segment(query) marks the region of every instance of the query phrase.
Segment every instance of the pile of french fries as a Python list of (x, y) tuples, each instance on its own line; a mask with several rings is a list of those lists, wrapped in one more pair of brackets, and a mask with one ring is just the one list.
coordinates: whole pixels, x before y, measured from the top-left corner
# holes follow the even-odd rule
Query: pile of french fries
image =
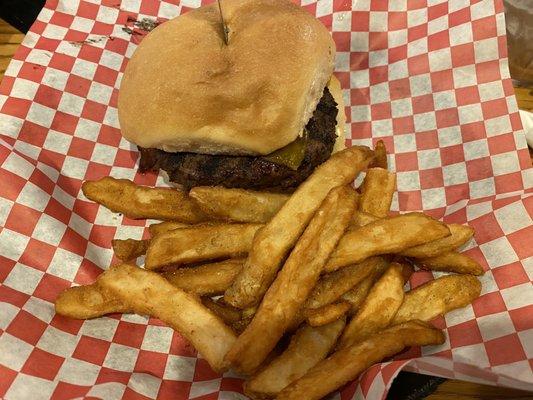
[[(188, 339), (216, 371), (234, 370), (246, 376), (245, 393), (253, 399), (319, 399), (355, 378), (371, 365), (396, 354), (409, 346), (436, 345), (444, 342), (444, 334), (427, 323), (447, 312), (467, 305), (480, 295), (480, 282), (475, 276), (484, 272), (478, 262), (456, 251), (474, 235), (468, 226), (442, 223), (422, 213), (415, 212), (390, 216), (389, 211), (396, 183), (395, 174), (387, 170), (385, 147), (380, 141), (374, 151), (362, 146), (352, 147), (333, 155), (290, 195), (213, 187), (195, 187), (188, 193), (174, 189), (141, 187), (130, 181), (110, 178), (84, 182), (82, 189), (87, 198), (128, 217), (162, 220), (149, 228), (151, 238), (146, 240), (112, 240), (114, 253), (123, 263), (109, 267), (92, 285), (73, 287), (61, 293), (56, 300), (56, 313), (73, 318), (88, 319), (111, 313), (137, 313), (158, 318)], [(406, 292), (404, 286), (416, 269), (453, 272)], [(350, 187), (355, 178), (366, 169), (366, 175), (360, 189)], [(144, 268), (136, 265), (136, 260), (144, 255)]]

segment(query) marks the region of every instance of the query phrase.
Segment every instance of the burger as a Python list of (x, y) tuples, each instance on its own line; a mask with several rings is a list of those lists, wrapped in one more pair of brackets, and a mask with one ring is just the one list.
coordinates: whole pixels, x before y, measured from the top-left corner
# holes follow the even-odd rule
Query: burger
[(118, 98), (118, 112), (122, 135), (138, 147), (140, 153), (139, 172), (164, 170), (168, 175), (169, 180), (185, 188), (204, 185), (280, 191), (289, 191), (297, 186), (335, 151), (343, 148), (345, 119), (340, 85), (333, 75), (335, 44), (325, 26), (304, 9), (286, 0), (222, 0), (223, 18), (227, 27), (227, 44), (225, 39), (220, 10), (216, 3), (198, 8), (160, 25), (147, 35), (135, 51), (123, 75)]

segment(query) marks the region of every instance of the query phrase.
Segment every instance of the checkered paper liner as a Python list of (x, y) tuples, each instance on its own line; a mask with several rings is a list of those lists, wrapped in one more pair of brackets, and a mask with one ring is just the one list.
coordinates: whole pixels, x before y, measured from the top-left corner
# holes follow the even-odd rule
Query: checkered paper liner
[[(0, 86), (0, 352), (0, 397), (8, 399), (86, 398), (119, 399), (243, 399), (240, 378), (230, 373), (218, 376), (181, 336), (157, 320), (135, 315), (114, 315), (90, 321), (70, 320), (54, 314), (53, 302), (58, 293), (69, 286), (90, 283), (113, 262), (111, 238), (146, 238), (148, 221), (129, 220), (88, 201), (80, 191), (81, 181), (109, 175), (131, 179), (140, 184), (165, 185), (161, 176), (137, 174), (135, 149), (121, 137), (116, 113), (117, 93), (126, 62), (146, 33), (132, 22), (144, 18), (167, 20), (202, 4), (200, 0), (167, 1), (147, 0), (49, 0), (15, 55)], [(447, 333), (445, 345), (410, 349), (392, 360), (375, 366), (331, 398), (381, 399), (400, 369), (497, 385), (533, 390), (533, 293), (531, 283), (533, 272), (533, 173), (507, 67), (504, 14), (501, 1), (381, 0), (305, 0), (302, 5), (329, 27), (337, 44), (336, 74), (342, 84), (346, 101), (348, 144), (370, 144), (382, 138), (391, 152), (390, 163), (397, 172), (399, 189), (392, 206), (396, 211), (423, 210), (447, 222), (469, 223), (477, 233), (465, 252), (484, 265), (482, 296), (470, 306), (450, 313), (433, 323)], [(428, 272), (416, 272), (409, 284), (414, 287), (433, 277)]]

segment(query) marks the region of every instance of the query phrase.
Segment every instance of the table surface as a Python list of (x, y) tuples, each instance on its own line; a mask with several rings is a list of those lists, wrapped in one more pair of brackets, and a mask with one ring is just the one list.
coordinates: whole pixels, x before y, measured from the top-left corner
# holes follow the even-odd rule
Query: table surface
[[(533, 394), (511, 389), (494, 387), (456, 380), (449, 380), (439, 386), (433, 394), (427, 397), (427, 400), (449, 400), (453, 399), (460, 400), (489, 399), (529, 399), (533, 398)], [(11, 58), (24, 37), (24, 35), (0, 19), (0, 82), (2, 78)], [(515, 88), (518, 103), (520, 108), (533, 111), (533, 89), (521, 88)]]

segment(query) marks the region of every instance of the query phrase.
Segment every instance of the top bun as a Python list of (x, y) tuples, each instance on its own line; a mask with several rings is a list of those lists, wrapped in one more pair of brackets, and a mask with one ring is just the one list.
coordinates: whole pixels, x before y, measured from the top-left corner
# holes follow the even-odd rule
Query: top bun
[(139, 45), (128, 64), (122, 80), (118, 101), (119, 119), (123, 136), (141, 147), (161, 149), (170, 152), (191, 152), (209, 154), (250, 155), (268, 154), (294, 141), (301, 133), (313, 112), (333, 71), (335, 45), (327, 29), (315, 18), (302, 8), (286, 0), (223, 0), (224, 18), (229, 29), (229, 45), (224, 44), (219, 12), (216, 3), (193, 10), (154, 29)]

